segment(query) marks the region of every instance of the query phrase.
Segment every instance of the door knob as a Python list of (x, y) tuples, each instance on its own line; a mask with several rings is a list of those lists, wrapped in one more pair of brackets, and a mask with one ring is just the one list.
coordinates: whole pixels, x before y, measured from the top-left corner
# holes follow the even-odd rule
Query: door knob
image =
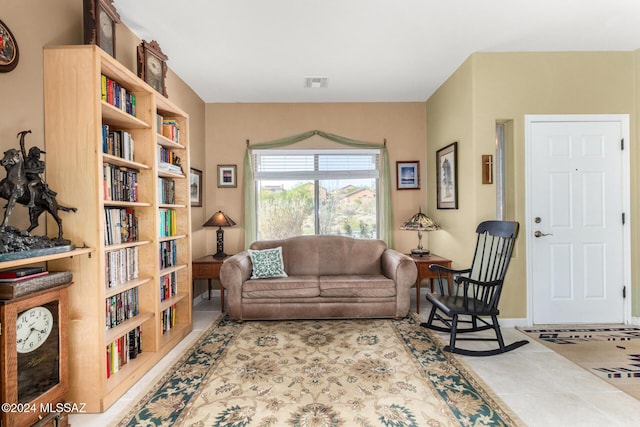
[(538, 230), (534, 232), (534, 236), (537, 238), (545, 236), (549, 236), (554, 234), (548, 233), (544, 233)]

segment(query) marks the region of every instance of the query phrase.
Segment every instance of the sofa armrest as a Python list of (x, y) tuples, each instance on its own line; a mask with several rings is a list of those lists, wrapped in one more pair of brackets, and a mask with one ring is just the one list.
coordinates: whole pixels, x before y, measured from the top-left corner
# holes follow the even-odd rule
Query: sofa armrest
[(417, 268), (415, 263), (410, 257), (395, 250), (389, 249), (382, 253), (381, 262), (382, 273), (387, 277), (393, 280), (396, 286), (396, 309), (395, 318), (406, 318), (410, 308), (410, 288), (414, 286), (417, 278)]
[(241, 305), (242, 301), (242, 285), (251, 277), (252, 269), (252, 263), (248, 251), (242, 251), (224, 261), (220, 271), (220, 281), (222, 285), (227, 292), (227, 307), (230, 317), (235, 320), (242, 319)]
[(408, 256), (392, 249), (388, 249), (382, 254), (381, 263), (382, 273), (387, 277), (391, 279), (396, 283), (396, 287), (409, 288), (415, 285), (417, 277), (417, 268), (414, 261)]

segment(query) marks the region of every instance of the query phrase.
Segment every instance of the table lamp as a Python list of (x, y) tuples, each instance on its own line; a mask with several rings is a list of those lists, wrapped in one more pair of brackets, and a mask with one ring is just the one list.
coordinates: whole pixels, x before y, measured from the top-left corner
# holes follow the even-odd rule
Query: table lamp
[(224, 252), (224, 243), (223, 241), (224, 237), (224, 233), (221, 227), (228, 227), (236, 225), (236, 223), (222, 211), (218, 211), (206, 222), (202, 225), (205, 227), (218, 227), (218, 230), (216, 231), (217, 237), (217, 251), (214, 257), (219, 258), (223, 258), (227, 256)]
[(430, 253), (430, 251), (422, 247), (422, 231), (432, 231), (439, 230), (440, 226), (431, 219), (421, 212), (421, 208), (419, 208), (419, 212), (413, 216), (401, 226), (401, 230), (417, 230), (419, 242), (417, 248), (411, 250), (411, 255), (417, 256), (421, 257)]

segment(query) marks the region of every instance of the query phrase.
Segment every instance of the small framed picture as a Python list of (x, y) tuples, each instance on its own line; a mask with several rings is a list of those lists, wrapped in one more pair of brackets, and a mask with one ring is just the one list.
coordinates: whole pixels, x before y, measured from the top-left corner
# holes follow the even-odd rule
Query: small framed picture
[(190, 201), (192, 207), (202, 207), (202, 190), (203, 176), (203, 172), (194, 168), (190, 168)]
[(114, 58), (115, 56), (115, 32), (116, 24), (120, 22), (120, 18), (113, 4), (113, 0), (83, 0), (84, 16), (84, 42), (87, 44), (93, 44), (97, 45)]
[(14, 70), (18, 63), (19, 55), (18, 46), (16, 40), (7, 26), (0, 19), (0, 72), (8, 72)]
[(419, 161), (396, 161), (396, 174), (397, 190), (420, 189), (420, 180)]
[(437, 209), (458, 209), (457, 177), (457, 142), (454, 142), (436, 152), (437, 188)]
[(226, 187), (230, 188), (237, 187), (236, 169), (236, 165), (218, 165), (217, 168), (218, 172), (217, 185), (219, 188)]
[(138, 76), (158, 92), (167, 98), (166, 85), (166, 79), (167, 67), (166, 62), (168, 58), (162, 51), (158, 43), (155, 41), (148, 42), (143, 40), (137, 49), (138, 71)]

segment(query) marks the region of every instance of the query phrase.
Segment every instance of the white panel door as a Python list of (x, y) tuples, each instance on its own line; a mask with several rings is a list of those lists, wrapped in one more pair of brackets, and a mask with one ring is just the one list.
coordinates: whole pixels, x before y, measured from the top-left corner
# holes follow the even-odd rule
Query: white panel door
[(532, 295), (533, 324), (586, 323), (622, 323), (624, 318), (625, 243), (622, 217), (625, 203), (624, 158), (621, 143), (625, 129), (621, 121), (595, 121), (555, 122), (533, 121), (528, 124), (529, 173), (528, 177), (529, 223), (527, 229)]

